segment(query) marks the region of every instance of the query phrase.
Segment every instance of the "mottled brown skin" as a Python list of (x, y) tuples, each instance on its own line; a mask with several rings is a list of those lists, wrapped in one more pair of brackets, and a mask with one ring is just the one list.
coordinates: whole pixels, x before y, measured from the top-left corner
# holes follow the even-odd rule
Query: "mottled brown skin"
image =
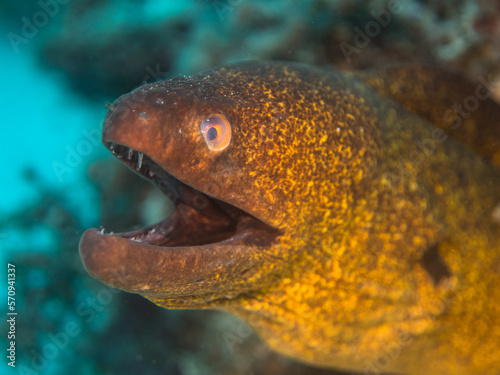
[[(437, 93), (427, 105), (418, 105), (411, 114), (411, 99), (425, 101), (425, 91), (409, 92), (398, 97), (396, 80), (389, 91), (377, 73), (344, 73), (297, 64), (273, 62), (252, 62), (229, 65), (190, 77), (181, 77), (141, 87), (119, 99), (105, 121), (103, 140), (116, 142), (146, 153), (163, 168), (188, 185), (245, 211), (279, 231), (273, 234), (248, 228), (229, 240), (202, 245), (161, 248), (90, 230), (82, 238), (80, 250), (85, 266), (92, 275), (110, 285), (140, 294), (165, 308), (212, 308), (230, 312), (246, 319), (272, 348), (292, 358), (316, 365), (373, 374), (386, 372), (408, 374), (500, 374), (500, 226), (494, 213), (500, 202), (500, 172), (481, 153), (481, 143), (464, 145), (435, 132), (435, 126), (425, 119), (439, 119), (449, 105)], [(232, 124), (232, 139), (227, 149), (217, 152), (208, 149), (199, 131), (200, 121), (214, 113), (223, 113)], [(479, 116), (480, 106), (473, 118), (487, 119), (500, 114), (498, 106), (485, 99), (489, 113)], [(498, 123), (484, 122), (475, 129), (498, 129)], [(251, 242), (254, 233), (260, 233), (261, 241)], [(411, 86), (408, 80), (400, 86), (406, 89)], [(426, 77), (424, 68), (416, 77)]]
[(405, 65), (384, 68), (373, 71), (353, 73), (378, 93), (395, 100), (405, 108), (444, 130), (452, 138), (468, 145), (499, 167), (500, 165), (500, 114), (498, 104), (491, 100), (494, 81), (492, 75), (479, 76), (476, 82), (465, 80), (462, 76), (455, 72), (433, 67), (417, 65)]

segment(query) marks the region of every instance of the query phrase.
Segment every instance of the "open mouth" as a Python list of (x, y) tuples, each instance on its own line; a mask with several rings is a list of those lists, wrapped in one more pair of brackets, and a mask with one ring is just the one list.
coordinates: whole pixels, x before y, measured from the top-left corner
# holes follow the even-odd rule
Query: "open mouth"
[(129, 147), (112, 142), (108, 142), (104, 145), (121, 161), (138, 174), (154, 183), (162, 192), (172, 200), (175, 205), (175, 210), (168, 218), (156, 224), (134, 231), (115, 234), (125, 239), (144, 244), (163, 247), (197, 246), (217, 243), (229, 240), (240, 240), (245, 243), (259, 245), (269, 244), (278, 234), (277, 230), (238, 208), (193, 188), (177, 179), (162, 168), (147, 155)]

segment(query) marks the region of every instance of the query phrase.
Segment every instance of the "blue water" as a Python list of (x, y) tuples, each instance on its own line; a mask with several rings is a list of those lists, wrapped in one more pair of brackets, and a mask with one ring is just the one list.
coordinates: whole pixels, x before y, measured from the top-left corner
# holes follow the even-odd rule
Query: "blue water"
[[(36, 61), (34, 50), (37, 40), (33, 40), (16, 54), (3, 37), (0, 43), (1, 79), (3, 89), (0, 98), (2, 105), (2, 134), (0, 146), (5, 156), (5, 162), (0, 175), (2, 190), (0, 197), (0, 215), (4, 220), (11, 215), (23, 215), (45, 199), (45, 191), (67, 192), (71, 199), (68, 205), (80, 222), (94, 225), (99, 219), (98, 195), (87, 177), (87, 166), (95, 160), (107, 156), (100, 144), (100, 131), (102, 120), (106, 112), (103, 103), (93, 103), (72, 92), (61, 74), (41, 68)], [(51, 258), (60, 256), (61, 245), (65, 240), (52, 224), (35, 219), (30, 225), (12, 225), (8, 222), (3, 222), (0, 231), (0, 264), (5, 271), (8, 262), (15, 263), (17, 272), (15, 301), (18, 309), (17, 338), (17, 374), (30, 373), (29, 361), (30, 353), (20, 348), (32, 345), (37, 341), (23, 342), (23, 330), (29, 329), (32, 333), (36, 333), (24, 320), (31, 314), (22, 313), (38, 306), (30, 306), (23, 292), (36, 293), (45, 289), (51, 284), (53, 272), (49, 267), (26, 267), (12, 259), (24, 253), (33, 258), (37, 253)], [(47, 316), (39, 321), (59, 321), (72, 312), (66, 306), (68, 302), (57, 298), (47, 298), (38, 314)], [(41, 373), (57, 373), (66, 372), (72, 361), (51, 361)], [(0, 300), (7, 301), (6, 277), (2, 271), (2, 286), (0, 290)], [(6, 363), (5, 357), (0, 366), (0, 374), (15, 373)], [(48, 336), (41, 330), (37, 333), (39, 346), (43, 347)], [(1, 345), (4, 353), (6, 348), (6, 330), (2, 328)], [(36, 183), (26, 176), (36, 173)], [(1, 29), (0, 34), (6, 36), (7, 30)], [(45, 188), (40, 190), (39, 184)]]
[[(35, 188), (23, 176), (23, 172), (28, 168), (35, 170), (46, 183), (57, 188), (71, 189), (79, 203), (82, 215), (88, 220), (94, 220), (98, 212), (96, 205), (91, 203), (95, 197), (87, 196), (90, 192), (85, 182), (86, 166), (96, 158), (105, 156), (98, 137), (90, 142), (83, 131), (99, 133), (106, 110), (103, 105), (97, 105), (84, 100), (71, 92), (60, 75), (48, 72), (38, 67), (30, 50), (24, 50), (17, 54), (13, 53), (12, 49), (7, 43), (0, 43), (0, 59), (3, 63), (0, 78), (4, 87), (9, 88), (2, 94), (2, 131), (3, 135), (0, 139), (0, 146), (6, 156), (6, 161), (0, 178), (3, 191), (8, 193), (0, 195), (0, 209), (3, 214), (16, 210), (40, 199)], [(67, 162), (68, 156), (73, 154), (72, 149), (78, 156)], [(68, 167), (60, 169), (59, 163)], [(4, 29), (0, 34), (6, 34)]]

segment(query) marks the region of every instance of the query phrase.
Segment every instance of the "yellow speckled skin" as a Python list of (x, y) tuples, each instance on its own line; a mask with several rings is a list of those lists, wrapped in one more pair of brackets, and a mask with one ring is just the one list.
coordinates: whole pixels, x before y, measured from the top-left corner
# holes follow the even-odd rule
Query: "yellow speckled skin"
[[(206, 294), (169, 293), (167, 288), (142, 295), (167, 308), (213, 308), (228, 311), (246, 319), (273, 349), (288, 356), (315, 365), (356, 371), (365, 374), (395, 373), (408, 374), (500, 374), (500, 226), (497, 213), (500, 202), (500, 171), (478, 153), (482, 144), (463, 144), (447, 138), (425, 119), (438, 119), (449, 108), (434, 95), (432, 100), (410, 112), (407, 103), (397, 104), (398, 96), (386, 93), (383, 79), (289, 63), (253, 62), (225, 66), (196, 76), (177, 78), (154, 86), (197, 97), (192, 108), (170, 109), (162, 126), (182, 126), (183, 138), (178, 141), (185, 153), (202, 161), (195, 166), (183, 162), (175, 146), (161, 154), (143, 147), (162, 166), (182, 181), (200, 190), (212, 181), (218, 185), (214, 196), (239, 207), (280, 230), (281, 234), (270, 247), (254, 247), (256, 267), (243, 276), (221, 272), (209, 299)], [(231, 146), (217, 154), (207, 149), (198, 132), (199, 114), (224, 113), (232, 125)], [(485, 99), (472, 118), (489, 118), (479, 114), (485, 102), (498, 120), (499, 107)], [(500, 125), (496, 123), (476, 124), (476, 131)], [(422, 102), (425, 92), (403, 95), (411, 103), (412, 94)], [(399, 92), (396, 78), (390, 87), (393, 93)], [(427, 75), (424, 69), (412, 79)], [(426, 108), (432, 108), (432, 115), (426, 116)]]

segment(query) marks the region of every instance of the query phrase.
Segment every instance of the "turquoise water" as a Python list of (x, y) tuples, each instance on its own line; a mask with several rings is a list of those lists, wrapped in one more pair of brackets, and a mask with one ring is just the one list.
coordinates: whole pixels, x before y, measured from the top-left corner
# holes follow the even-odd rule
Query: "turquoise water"
[[(1, 78), (9, 93), (2, 97), (2, 105), (4, 109), (1, 146), (9, 157), (2, 175), (2, 187), (10, 193), (0, 196), (0, 206), (3, 212), (13, 212), (21, 206), (31, 204), (40, 199), (39, 191), (23, 177), (23, 171), (33, 169), (49, 186), (57, 188), (71, 189), (82, 204), (80, 214), (87, 220), (96, 220), (98, 213), (96, 205), (91, 203), (92, 197), (85, 198), (89, 193), (88, 184), (84, 184), (85, 168), (91, 161), (104, 156), (99, 140), (99, 133), (103, 116), (106, 112), (104, 107), (88, 101), (71, 92), (60, 74), (45, 71), (38, 66), (30, 49), (14, 55), (8, 44), (2, 43), (0, 47), (0, 57), (3, 68)], [(85, 145), (89, 140), (86, 132), (91, 132), (90, 146)], [(75, 152), (78, 156), (68, 160)], [(61, 163), (68, 168), (60, 167)], [(6, 30), (2, 30), (2, 34), (6, 34)]]

